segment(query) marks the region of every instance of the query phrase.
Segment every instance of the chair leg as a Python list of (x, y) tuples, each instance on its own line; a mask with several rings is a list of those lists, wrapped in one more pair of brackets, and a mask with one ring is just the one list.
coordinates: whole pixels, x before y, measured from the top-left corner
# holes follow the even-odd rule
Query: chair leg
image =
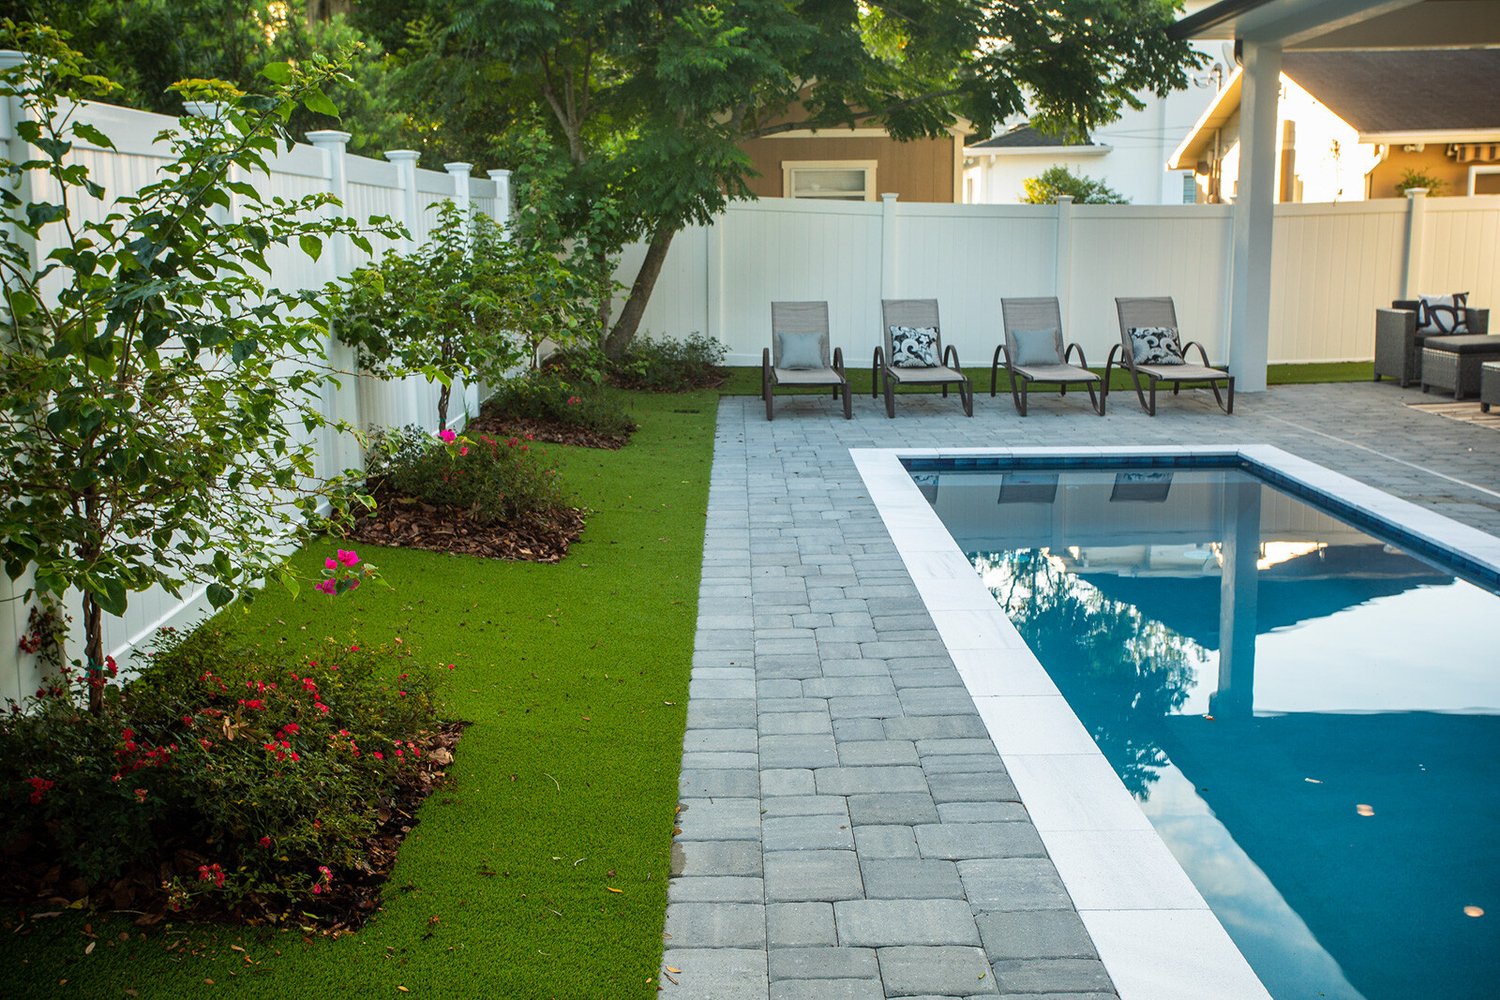
[(851, 396), (850, 387), (846, 381), (842, 387), (842, 394), (844, 418), (847, 420), (852, 419)]
[(971, 383), (966, 379), (959, 384), (960, 397), (966, 416), (972, 418), (973, 414), (973, 391)]
[(1147, 410), (1149, 416), (1155, 417), (1156, 413), (1156, 407), (1157, 385), (1156, 381), (1152, 379), (1149, 390), (1149, 406)]
[(895, 415), (895, 408), (893, 387), (890, 379), (888, 375), (884, 380), (884, 392), (885, 406), (887, 417), (893, 419)]
[(1229, 415), (1233, 415), (1233, 411), (1235, 388), (1235, 379), (1232, 375), (1228, 380), (1227, 389), (1227, 404), (1225, 412)]
[(1022, 379), (1021, 382), (1017, 406), (1019, 414), (1023, 418), (1028, 415), (1029, 401), (1029, 379)]
[(763, 372), (763, 377), (762, 394), (765, 406), (766, 415), (767, 421), (772, 421), (774, 417), (773, 390), (769, 377)]
[(1091, 405), (1098, 415), (1104, 416), (1104, 396), (1096, 391), (1095, 383), (1089, 382), (1084, 384), (1089, 394)]

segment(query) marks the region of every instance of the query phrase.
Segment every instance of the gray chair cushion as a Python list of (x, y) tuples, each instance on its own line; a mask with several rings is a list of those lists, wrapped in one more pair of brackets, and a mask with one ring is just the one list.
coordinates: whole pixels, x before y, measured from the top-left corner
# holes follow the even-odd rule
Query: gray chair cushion
[(1011, 360), (1015, 366), (1048, 366), (1064, 364), (1063, 347), (1059, 330), (1055, 328), (1031, 330), (1016, 330), (1011, 333), (1014, 345), (1014, 356)]
[(822, 334), (810, 332), (783, 332), (779, 331), (775, 333), (779, 363), (776, 367), (793, 370), (818, 369), (827, 367), (822, 355)]

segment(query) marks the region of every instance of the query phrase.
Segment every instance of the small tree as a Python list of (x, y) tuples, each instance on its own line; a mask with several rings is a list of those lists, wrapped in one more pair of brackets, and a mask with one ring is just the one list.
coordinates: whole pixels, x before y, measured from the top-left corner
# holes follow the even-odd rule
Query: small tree
[[(311, 432), (326, 421), (315, 405), (329, 372), (323, 358), (328, 328), (311, 307), (312, 294), (266, 287), (268, 249), (287, 244), (316, 259), (325, 239), (340, 233), (369, 246), (352, 220), (324, 218), (330, 195), (265, 200), (246, 178), (263, 172), (295, 107), (334, 113), (319, 85), (339, 72), (328, 60), (266, 67), (270, 95), (244, 95), (226, 85), (199, 81), (178, 85), (187, 98), (218, 101), (218, 115), (181, 120), (158, 136), (171, 157), (152, 182), (97, 209), (107, 193), (72, 155), (76, 141), (112, 149), (110, 137), (80, 118), (81, 99), (109, 93), (112, 83), (86, 72), (79, 56), (48, 29), (2, 23), (0, 40), (29, 53), (23, 64), (0, 73), (0, 99), (16, 99), (22, 111), (15, 130), (38, 154), (20, 162), (0, 158), (0, 258), (6, 314), (0, 336), (0, 531), (6, 571), (14, 580), (33, 567), (35, 593), (45, 601), (80, 591), (91, 709), (102, 706), (105, 662), (101, 615), (124, 613), (129, 595), (158, 585), (176, 596), (188, 583), (205, 584), (209, 603), (220, 607), (271, 573), (296, 586), (284, 567), (286, 546), (328, 500), (336, 516), (347, 506), (339, 482), (316, 477)], [(27, 190), (57, 193), (58, 201), (17, 197)]]
[(1101, 181), (1079, 174), (1074, 174), (1064, 165), (1055, 165), (1036, 177), (1028, 178), (1023, 181), (1025, 192), (1021, 202), (1028, 204), (1050, 204), (1055, 202), (1059, 196), (1071, 196), (1076, 204), (1125, 204), (1129, 201)]
[(338, 338), (358, 349), (361, 366), (388, 377), (420, 374), (441, 384), (437, 406), (438, 428), (446, 428), (453, 380), (501, 381), (525, 360), (533, 360), (542, 340), (570, 341), (584, 319), (583, 288), (553, 254), (535, 244), (509, 240), (498, 224), (482, 214), (467, 218), (450, 200), (439, 208), (439, 221), (430, 239), (411, 253), (389, 250), (379, 262), (360, 269), (329, 293)]
[(1401, 179), (1395, 186), (1395, 190), (1398, 196), (1404, 196), (1409, 189), (1425, 189), (1430, 196), (1441, 196), (1446, 186), (1446, 181), (1427, 170), (1418, 168), (1409, 168), (1404, 171)]

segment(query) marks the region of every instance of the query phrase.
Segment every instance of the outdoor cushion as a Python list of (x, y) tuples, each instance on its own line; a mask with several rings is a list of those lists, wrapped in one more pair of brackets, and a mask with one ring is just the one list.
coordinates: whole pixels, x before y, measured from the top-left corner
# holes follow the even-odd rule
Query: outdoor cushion
[(1133, 361), (1137, 364), (1166, 365), (1179, 365), (1185, 362), (1176, 329), (1169, 327), (1133, 327), (1129, 329), (1132, 346)]
[(961, 381), (964, 377), (962, 372), (945, 366), (932, 366), (930, 367), (912, 367), (893, 369), (891, 373), (897, 382), (906, 383), (940, 383)]
[(937, 331), (936, 327), (921, 327), (891, 326), (890, 330), (891, 344), (891, 366), (901, 368), (929, 368), (937, 366), (939, 362), (936, 351)]
[(1425, 333), (1449, 334), (1458, 333), (1466, 333), (1468, 329), (1466, 311), (1467, 292), (1449, 295), (1429, 296), (1420, 296), (1418, 300), (1417, 331)]
[(1457, 336), (1429, 337), (1422, 343), (1425, 350), (1458, 354), (1500, 354), (1500, 336), (1495, 336), (1480, 334), (1469, 334)]
[(775, 334), (778, 349), (779, 361), (777, 367), (787, 369), (818, 369), (827, 367), (821, 350), (822, 334), (813, 332), (779, 332)]
[(1030, 366), (1057, 365), (1064, 363), (1063, 349), (1059, 330), (1055, 328), (1030, 330), (1014, 330), (1011, 334), (1014, 346), (1014, 356), (1011, 360), (1012, 364), (1023, 367)]

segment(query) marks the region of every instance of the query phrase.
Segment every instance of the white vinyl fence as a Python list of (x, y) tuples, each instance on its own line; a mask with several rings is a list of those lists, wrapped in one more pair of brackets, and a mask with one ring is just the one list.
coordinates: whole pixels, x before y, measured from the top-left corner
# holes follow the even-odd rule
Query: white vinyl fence
[[(263, 196), (293, 198), (330, 191), (344, 203), (344, 213), (362, 221), (372, 216), (387, 216), (403, 223), (418, 243), (431, 232), (440, 202), (450, 199), (503, 221), (509, 218), (509, 172), (491, 171), (488, 180), (470, 176), (471, 164), (447, 163), (445, 172), (417, 169), (415, 151), (391, 151), (385, 161), (347, 154), (348, 133), (330, 131), (312, 134), (313, 145), (299, 144), (270, 160), (270, 174), (248, 177)], [(116, 143), (115, 151), (76, 142), (74, 156), (106, 190), (105, 200), (76, 202), (70, 206), (83, 217), (101, 218), (114, 198), (131, 193), (155, 179), (170, 154), (154, 137), (175, 122), (169, 117), (102, 104), (81, 107), (79, 118), (96, 126)], [(362, 376), (325, 391), (324, 412), (366, 428), (417, 425), (434, 427), (438, 386), (417, 377), (393, 382)], [(163, 625), (191, 623), (206, 614), (208, 606), (201, 591), (185, 593), (182, 599), (157, 590), (132, 596), (124, 617), (105, 617), (105, 646), (119, 661)], [(28, 580), (11, 581), (0, 572), (0, 705), (34, 692), (40, 680), (35, 657), (19, 652), (17, 641), (25, 629), (31, 603), (23, 599)], [(275, 247), (266, 255), (273, 272), (267, 283), (280, 288), (315, 288), (347, 274), (370, 258), (342, 238), (333, 241), (316, 262), (294, 249)], [(318, 471), (327, 474), (362, 464), (356, 442), (325, 428), (318, 442)], [(479, 407), (479, 387), (455, 385), (449, 421), (458, 426)], [(24, 147), (12, 130), (0, 135), (14, 161), (25, 159)], [(333, 343), (329, 352), (337, 368), (353, 369), (351, 351)], [(56, 202), (59, 193), (37, 190), (31, 196)], [(76, 598), (66, 610), (77, 622), (81, 616)], [(391, 245), (389, 240), (372, 240), (376, 255)], [(38, 246), (38, 260), (53, 247)], [(0, 114), (0, 123), (14, 122), (12, 115)]]
[[(772, 199), (734, 204), (710, 226), (688, 229), (676, 237), (640, 329), (673, 338), (700, 331), (725, 343), (731, 364), (757, 364), (769, 338), (771, 300), (828, 300), (833, 346), (842, 347), (850, 367), (868, 364), (880, 336), (880, 299), (903, 297), (939, 299), (945, 344), (955, 345), (965, 366), (987, 366), (1001, 337), (1001, 298), (1056, 295), (1061, 301), (1066, 338), (1080, 342), (1090, 363), (1102, 366), (1118, 335), (1115, 296), (1173, 296), (1184, 339), (1199, 340), (1217, 362), (1227, 358), (1232, 206), (1026, 205), (961, 205), (902, 203), (890, 196), (876, 204)], [(1419, 195), (1407, 200), (1277, 205), (1269, 357), (1272, 362), (1367, 360), (1373, 355), (1373, 310), (1401, 296), (1467, 291), (1475, 305), (1500, 305), (1500, 196), (1430, 199)], [(644, 250), (634, 247), (616, 274), (626, 284), (632, 281)]]

